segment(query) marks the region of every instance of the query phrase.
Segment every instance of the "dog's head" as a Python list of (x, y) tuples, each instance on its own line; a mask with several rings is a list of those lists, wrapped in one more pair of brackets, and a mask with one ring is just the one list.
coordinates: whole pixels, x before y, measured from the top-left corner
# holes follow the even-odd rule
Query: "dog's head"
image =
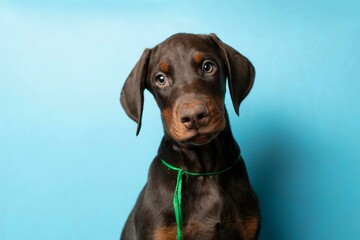
[(140, 131), (145, 89), (149, 90), (153, 95), (161, 111), (164, 129), (166, 134), (177, 142), (199, 145), (208, 143), (226, 127), (226, 116), (224, 102), (226, 87), (225, 83), (227, 78), (232, 101), (235, 112), (239, 115), (239, 107), (242, 100), (247, 96), (254, 82), (255, 71), (253, 66), (249, 60), (234, 49), (224, 43), (214, 34), (206, 35), (184, 34), (176, 34), (151, 49), (146, 49), (126, 80), (121, 93), (120, 101), (125, 111), (130, 118), (138, 123), (136, 135)]

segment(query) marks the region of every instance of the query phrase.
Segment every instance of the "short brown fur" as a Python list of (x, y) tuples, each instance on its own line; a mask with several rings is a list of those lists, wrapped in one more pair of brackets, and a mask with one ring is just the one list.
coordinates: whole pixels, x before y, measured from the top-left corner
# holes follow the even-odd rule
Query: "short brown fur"
[(173, 227), (160, 227), (155, 230), (153, 236), (153, 240), (176, 240), (177, 230), (176, 226), (171, 226)]
[[(221, 171), (230, 168), (226, 172), (213, 176), (183, 176), (182, 189), (182, 220), (183, 240), (256, 240), (259, 234), (260, 224), (260, 212), (259, 203), (250, 183), (245, 164), (238, 145), (232, 133), (224, 101), (227, 83), (235, 112), (238, 113), (240, 104), (252, 87), (255, 75), (254, 69), (250, 61), (228, 45), (223, 43), (215, 34), (206, 35), (186, 34), (175, 34), (152, 49), (146, 49), (125, 82), (121, 95), (121, 104), (128, 115), (138, 123), (138, 133), (141, 127), (145, 88), (150, 91), (160, 109), (164, 131), (164, 135), (159, 147), (158, 152), (150, 166), (147, 182), (128, 218), (121, 236), (121, 240), (176, 240), (177, 228), (173, 202), (178, 173), (168, 169), (161, 160), (185, 171), (201, 173)], [(158, 81), (159, 74), (164, 75), (163, 82)], [(211, 63), (213, 68), (206, 67), (205, 62)]]
[(241, 227), (245, 237), (245, 239), (253, 240), (256, 239), (256, 235), (259, 228), (259, 217), (250, 217), (246, 219), (242, 225), (242, 227)]
[(169, 63), (166, 61), (162, 62), (161, 62), (159, 66), (160, 71), (165, 72), (163, 73), (168, 73), (169, 71)]
[(204, 55), (202, 53), (198, 52), (196, 52), (193, 56), (193, 58), (194, 62), (198, 64), (202, 63), (203, 59), (204, 59)]

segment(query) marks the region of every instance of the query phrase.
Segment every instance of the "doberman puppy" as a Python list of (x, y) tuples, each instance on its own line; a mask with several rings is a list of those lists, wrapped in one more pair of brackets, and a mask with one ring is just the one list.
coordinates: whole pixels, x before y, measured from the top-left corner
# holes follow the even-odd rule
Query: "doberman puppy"
[[(215, 34), (201, 35), (180, 33), (172, 36), (151, 49), (145, 49), (141, 57), (126, 80), (121, 93), (120, 101), (127, 115), (137, 123), (137, 135), (140, 131), (144, 97), (143, 93), (146, 88), (152, 93), (160, 109), (164, 130), (164, 136), (149, 171), (148, 180), (127, 220), (121, 236), (122, 240), (147, 239), (151, 240), (198, 239), (202, 240), (221, 239), (227, 240), (236, 239), (257, 239), (260, 225), (260, 215), (258, 199), (251, 186), (243, 159), (240, 154), (240, 149), (232, 134), (224, 101), (227, 80), (235, 113), (239, 114), (239, 105), (249, 92), (254, 82), (255, 70), (250, 61), (234, 49), (221, 41)], [(193, 177), (189, 172), (200, 174)]]

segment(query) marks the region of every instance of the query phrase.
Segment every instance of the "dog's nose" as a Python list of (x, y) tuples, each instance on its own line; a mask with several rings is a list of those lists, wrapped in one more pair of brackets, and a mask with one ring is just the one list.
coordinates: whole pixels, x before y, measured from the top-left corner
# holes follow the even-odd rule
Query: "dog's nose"
[(207, 123), (209, 116), (208, 118), (209, 113), (207, 107), (203, 104), (195, 104), (197, 105), (189, 106), (184, 106), (180, 108), (178, 113), (180, 121), (186, 128), (191, 129), (197, 129), (203, 126)]

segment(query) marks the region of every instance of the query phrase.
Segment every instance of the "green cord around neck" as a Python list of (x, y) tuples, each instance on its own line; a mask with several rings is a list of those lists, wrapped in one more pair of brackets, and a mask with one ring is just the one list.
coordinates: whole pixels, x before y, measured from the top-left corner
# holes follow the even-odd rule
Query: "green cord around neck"
[(177, 228), (177, 240), (182, 240), (182, 228), (183, 224), (182, 207), (182, 189), (183, 175), (192, 176), (209, 176), (218, 175), (228, 171), (234, 167), (239, 161), (241, 159), (241, 155), (239, 155), (238, 159), (235, 161), (233, 165), (220, 171), (212, 172), (199, 173), (186, 171), (180, 168), (171, 165), (165, 161), (166, 160), (161, 159), (162, 163), (169, 169), (177, 172), (177, 178), (176, 185), (174, 193), (173, 203), (174, 209)]

